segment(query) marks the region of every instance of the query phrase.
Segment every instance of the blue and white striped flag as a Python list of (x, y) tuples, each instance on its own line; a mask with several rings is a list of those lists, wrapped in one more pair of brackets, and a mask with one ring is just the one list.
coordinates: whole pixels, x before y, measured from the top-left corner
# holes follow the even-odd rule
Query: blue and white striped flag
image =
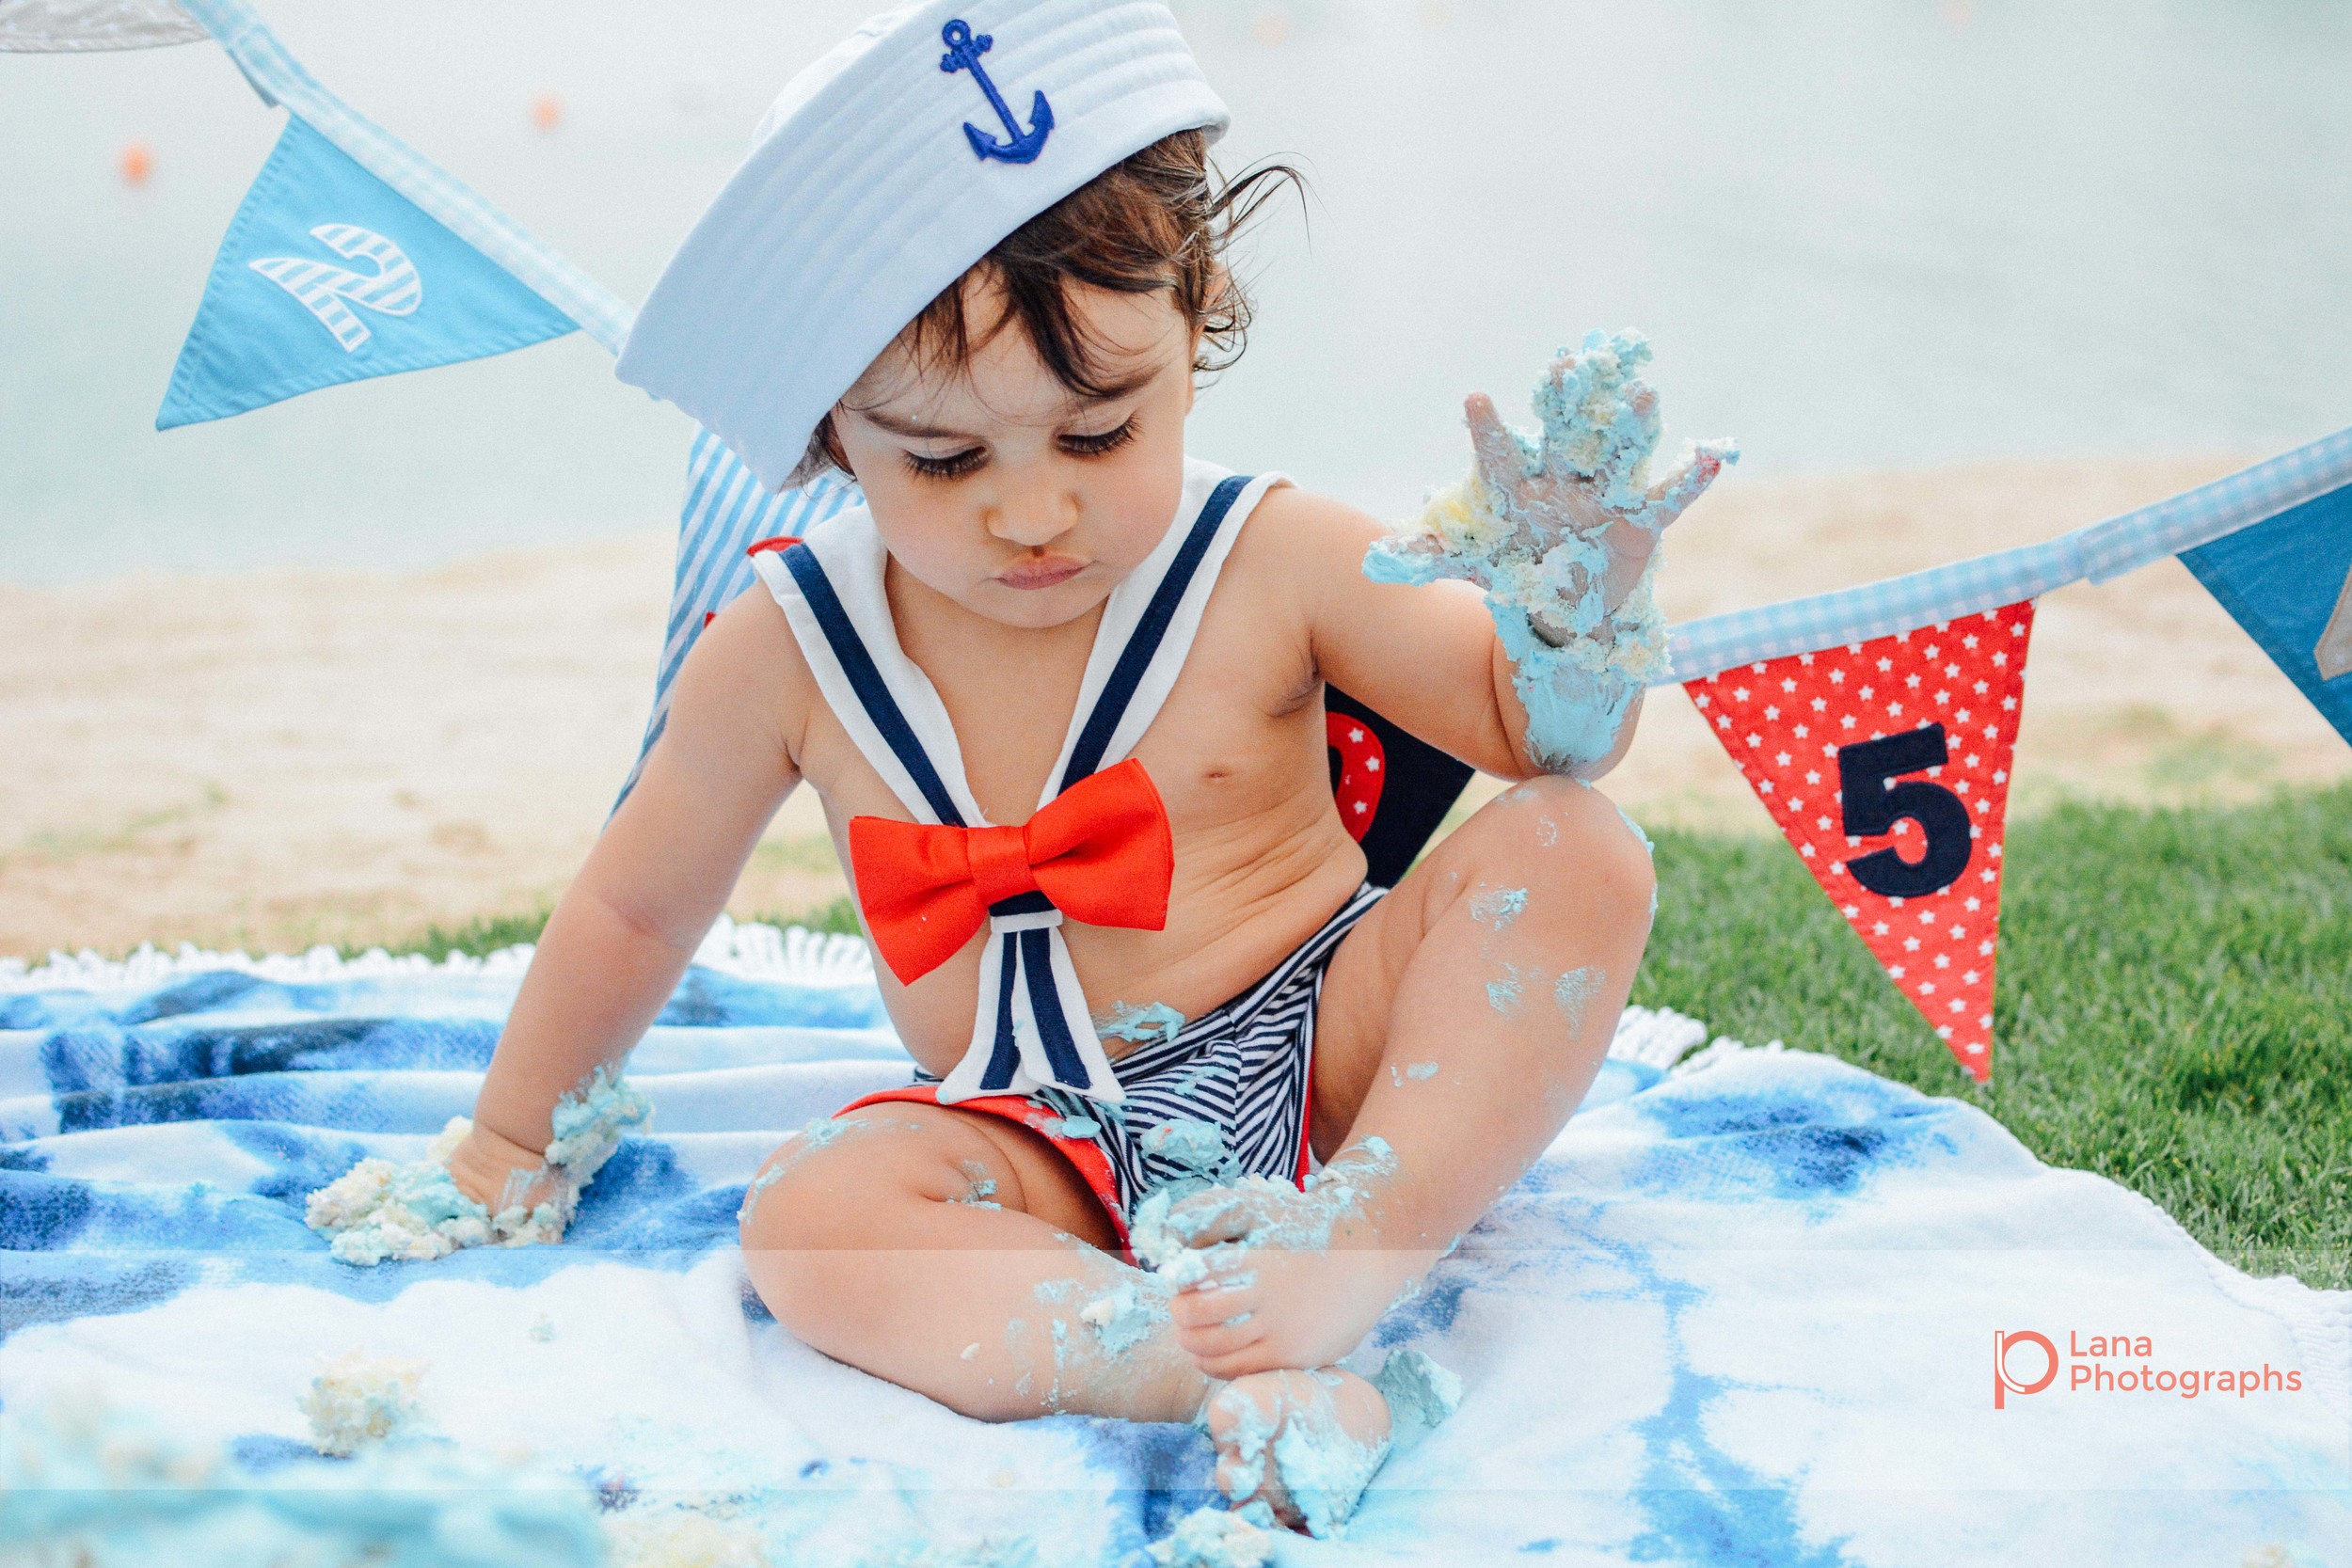
[(658, 673), (653, 709), (636, 763), (614, 805), (625, 800), (642, 772), (646, 756), (665, 727), (672, 683), (707, 621), (755, 580), (750, 555), (753, 546), (779, 537), (797, 536), (860, 500), (860, 492), (846, 477), (832, 472), (801, 488), (770, 495), (722, 440), (698, 428), (690, 451), (673, 596)]

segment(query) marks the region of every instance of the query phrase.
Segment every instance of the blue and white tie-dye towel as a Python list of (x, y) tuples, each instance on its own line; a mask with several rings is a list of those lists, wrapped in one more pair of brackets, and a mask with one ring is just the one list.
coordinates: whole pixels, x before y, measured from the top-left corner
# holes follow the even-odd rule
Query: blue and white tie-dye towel
[[(1190, 1429), (1067, 1417), (990, 1427), (816, 1354), (783, 1333), (745, 1287), (735, 1234), (743, 1184), (784, 1132), (907, 1073), (857, 943), (723, 924), (629, 1064), (656, 1113), (596, 1179), (565, 1243), (363, 1269), (337, 1263), (302, 1218), (303, 1196), (371, 1153), (408, 1159), (471, 1101), (525, 962), (521, 950), (487, 960), (156, 958), (0, 972), (0, 1418), (16, 1424), (16, 1496), (0, 1498), (0, 1540), (69, 1526), (28, 1507), (25, 1456), (68, 1440), (36, 1416), (105, 1401), (226, 1465), (208, 1485), (315, 1471), (298, 1402), (325, 1364), (354, 1351), (427, 1364), (415, 1398), (456, 1452), (540, 1465), (612, 1529), (635, 1518), (702, 1519), (717, 1532), (644, 1561), (1059, 1565), (1134, 1562), (1210, 1494), (1207, 1440)], [(1459, 1412), (1381, 1472), (1343, 1540), (1272, 1542), (1276, 1561), (1858, 1564), (2352, 1564), (2352, 1298), (2222, 1265), (2149, 1201), (2099, 1177), (2042, 1165), (1984, 1113), (1809, 1053), (1714, 1043), (1689, 1019), (1633, 1011), (1594, 1094), (1542, 1160), (1352, 1358), (1369, 1371), (1397, 1346), (1419, 1346), (1466, 1382)], [(165, 1530), (181, 1564), (211, 1560)], [(1995, 1335), (2010, 1337), (1996, 1409)], [(103, 1507), (73, 1527), (103, 1536)]]

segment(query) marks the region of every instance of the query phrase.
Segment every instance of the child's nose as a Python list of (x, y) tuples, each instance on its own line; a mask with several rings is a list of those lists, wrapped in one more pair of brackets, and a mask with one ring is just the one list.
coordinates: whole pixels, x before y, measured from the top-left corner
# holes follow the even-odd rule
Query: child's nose
[(1079, 522), (1080, 509), (1076, 494), (1056, 485), (1042, 485), (1005, 495), (986, 515), (985, 521), (992, 535), (1025, 548), (1038, 548), (1068, 533)]

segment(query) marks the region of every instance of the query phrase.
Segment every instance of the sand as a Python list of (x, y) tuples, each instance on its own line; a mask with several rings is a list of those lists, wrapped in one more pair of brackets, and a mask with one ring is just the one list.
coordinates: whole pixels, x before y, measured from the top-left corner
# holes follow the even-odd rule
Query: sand
[[(236, 576), (124, 578), (52, 590), (0, 588), (0, 954), (37, 959), (54, 948), (120, 954), (143, 941), (266, 950), (395, 942), (477, 917), (531, 911), (555, 899), (590, 847), (631, 763), (644, 720), (668, 589), (672, 540), (648, 536), (484, 557), (423, 573), (289, 571)], [(2152, 801), (2249, 798), (2275, 785), (2352, 775), (2352, 752), (2175, 562), (2110, 583), (2064, 589), (2044, 601), (2034, 637), (2014, 809), (2035, 812), (2068, 795)], [(2044, 537), (2164, 497), (2244, 465), (2227, 454), (2201, 459), (2007, 462), (1931, 470), (1759, 480), (1733, 473), (1670, 533), (1660, 592), (1676, 621), (1828, 590)], [(1606, 787), (1645, 822), (1770, 833), (1770, 822), (1679, 691), (1653, 691), (1637, 746)], [(731, 911), (775, 919), (825, 906), (843, 889), (814, 799), (787, 801), (739, 884)]]

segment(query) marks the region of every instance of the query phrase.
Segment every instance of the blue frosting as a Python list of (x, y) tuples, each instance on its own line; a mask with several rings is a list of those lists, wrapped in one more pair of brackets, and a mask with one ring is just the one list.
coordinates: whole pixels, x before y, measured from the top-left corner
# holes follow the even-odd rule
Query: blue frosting
[(255, 1470), (232, 1451), (175, 1441), (137, 1418), (93, 1400), (57, 1398), (0, 1419), (0, 1557), (72, 1562), (89, 1568), (247, 1568), (269, 1562), (367, 1562), (384, 1568), (600, 1568), (608, 1560), (595, 1493), (569, 1475), (478, 1458), (439, 1441), (397, 1441), (368, 1446), (350, 1461), (295, 1460)]
[[(1665, 671), (1665, 626), (1650, 588), (1659, 559), (1655, 538), (1738, 453), (1733, 442), (1688, 445), (1676, 473), (1653, 486), (1647, 467), (1661, 432), (1656, 395), (1637, 375), (1651, 351), (1638, 333), (1595, 333), (1576, 351), (1563, 351), (1534, 393), (1541, 437), (1479, 429), (1480, 465), (1470, 480), (1433, 497), (1420, 520), (1369, 548), (1362, 570), (1375, 583), (1419, 585), (1448, 578), (1478, 583), (1514, 671), (1514, 689), (1525, 713), (1529, 757), (1549, 772), (1569, 773), (1600, 762), (1613, 751), (1633, 705), (1651, 679)], [(1641, 569), (1630, 585), (1612, 593), (1620, 556)], [(1622, 535), (1628, 528), (1652, 536), (1638, 558)]]

